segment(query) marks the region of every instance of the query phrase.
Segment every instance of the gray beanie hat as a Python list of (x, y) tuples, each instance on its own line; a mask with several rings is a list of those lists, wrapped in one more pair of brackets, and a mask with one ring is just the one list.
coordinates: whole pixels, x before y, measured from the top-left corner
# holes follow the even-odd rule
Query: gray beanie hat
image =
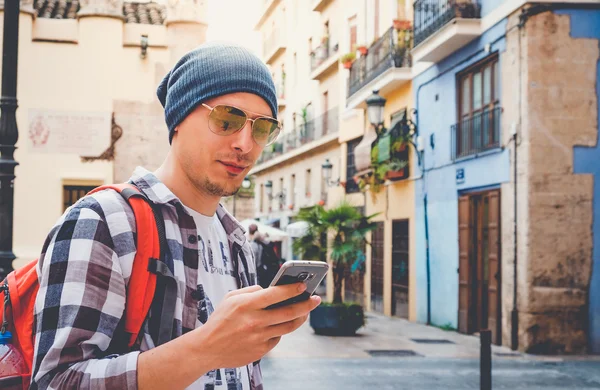
[(267, 66), (255, 55), (243, 47), (231, 44), (217, 43), (208, 43), (200, 46), (183, 56), (163, 79), (157, 90), (157, 94), (165, 112), (165, 120), (169, 130), (169, 142), (171, 143), (176, 126), (180, 123), (200, 104), (210, 99), (227, 94), (238, 92), (248, 92), (259, 96), (265, 100), (271, 109), (273, 117), (277, 117), (277, 98), (275, 84)]

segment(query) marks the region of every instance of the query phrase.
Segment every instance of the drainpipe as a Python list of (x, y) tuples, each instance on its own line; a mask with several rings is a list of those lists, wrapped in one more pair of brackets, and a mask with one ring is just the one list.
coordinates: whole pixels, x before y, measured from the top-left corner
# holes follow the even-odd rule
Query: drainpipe
[(430, 266), (429, 243), (428, 218), (427, 207), (427, 194), (424, 194), (423, 202), (424, 206), (425, 235), (426, 255), (426, 264), (427, 286), (427, 325), (431, 325), (431, 279)]

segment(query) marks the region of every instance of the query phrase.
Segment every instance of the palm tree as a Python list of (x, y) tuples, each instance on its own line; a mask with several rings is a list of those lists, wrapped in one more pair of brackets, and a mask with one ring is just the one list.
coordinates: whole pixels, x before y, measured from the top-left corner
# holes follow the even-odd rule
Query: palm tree
[(333, 304), (343, 304), (342, 293), (342, 284), (346, 267), (360, 259), (364, 259), (363, 246), (368, 243), (365, 238), (366, 233), (375, 229), (375, 224), (371, 221), (377, 214), (365, 217), (353, 206), (344, 201), (337, 206), (328, 210), (319, 205), (309, 209), (300, 211), (297, 218), (308, 223), (308, 228), (306, 234), (294, 242), (293, 248), (303, 259), (325, 261), (327, 254), (327, 237), (330, 237), (329, 241), (330, 257), (333, 264), (332, 268), (334, 279), (334, 293)]

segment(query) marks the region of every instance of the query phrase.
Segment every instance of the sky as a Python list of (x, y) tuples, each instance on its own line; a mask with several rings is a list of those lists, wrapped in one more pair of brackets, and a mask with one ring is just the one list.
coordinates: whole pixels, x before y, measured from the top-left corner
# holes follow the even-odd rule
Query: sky
[(227, 41), (241, 44), (260, 56), (260, 34), (253, 29), (258, 20), (263, 3), (263, 0), (208, 0), (208, 22), (207, 41)]

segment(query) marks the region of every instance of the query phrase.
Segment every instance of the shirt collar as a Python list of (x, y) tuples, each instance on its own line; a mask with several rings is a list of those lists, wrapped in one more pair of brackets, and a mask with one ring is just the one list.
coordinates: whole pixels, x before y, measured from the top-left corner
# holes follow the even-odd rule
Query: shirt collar
[[(176, 195), (163, 183), (158, 178), (155, 174), (142, 167), (137, 167), (129, 180), (154, 203), (164, 205), (168, 203), (183, 205)], [(225, 208), (220, 202), (216, 211), (218, 217), (228, 236), (230, 241), (234, 242), (241, 246), (246, 242), (246, 232), (244, 228)], [(181, 207), (187, 215), (188, 213), (183, 206)]]

